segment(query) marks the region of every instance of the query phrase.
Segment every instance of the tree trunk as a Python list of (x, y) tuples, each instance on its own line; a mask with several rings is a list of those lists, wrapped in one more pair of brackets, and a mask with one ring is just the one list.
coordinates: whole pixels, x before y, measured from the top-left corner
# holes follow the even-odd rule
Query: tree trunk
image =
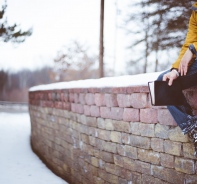
[(100, 46), (99, 61), (99, 77), (101, 77), (99, 78), (104, 77), (104, 70), (103, 63), (104, 49), (103, 42), (104, 38), (103, 34), (104, 36), (103, 32), (104, 34), (104, 0), (101, 0), (100, 15)]

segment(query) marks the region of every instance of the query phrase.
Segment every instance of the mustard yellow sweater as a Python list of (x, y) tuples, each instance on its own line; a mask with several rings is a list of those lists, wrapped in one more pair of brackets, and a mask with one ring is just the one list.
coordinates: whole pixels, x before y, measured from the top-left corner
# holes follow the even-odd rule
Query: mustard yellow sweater
[[(189, 21), (189, 25), (187, 35), (184, 43), (181, 49), (178, 59), (172, 64), (172, 68), (176, 68), (178, 69), (180, 62), (184, 54), (189, 47), (191, 51), (192, 50), (193, 53), (195, 53), (197, 49), (197, 3), (195, 3), (194, 5), (193, 3), (192, 10), (193, 10)], [(190, 65), (193, 63), (188, 64)]]

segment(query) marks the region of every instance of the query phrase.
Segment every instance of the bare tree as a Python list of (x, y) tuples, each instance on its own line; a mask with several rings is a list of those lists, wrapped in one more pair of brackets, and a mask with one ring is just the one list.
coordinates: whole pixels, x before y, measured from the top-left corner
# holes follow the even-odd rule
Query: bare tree
[(59, 51), (58, 51), (57, 55), (54, 60), (55, 64), (54, 72), (55, 72), (56, 77), (56, 81), (66, 81), (83, 79), (92, 78), (97, 78), (98, 76), (98, 66), (96, 62), (97, 60), (97, 56), (91, 56), (88, 52), (88, 48), (84, 45), (81, 44), (76, 41), (75, 41), (65, 46)]

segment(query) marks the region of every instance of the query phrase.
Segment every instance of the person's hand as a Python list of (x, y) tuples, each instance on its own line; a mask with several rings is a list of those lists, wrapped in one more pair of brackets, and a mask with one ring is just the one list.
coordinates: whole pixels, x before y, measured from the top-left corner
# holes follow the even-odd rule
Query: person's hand
[(169, 80), (168, 85), (171, 86), (174, 80), (178, 77), (177, 73), (173, 70), (163, 75), (163, 81), (165, 81)]
[(188, 65), (191, 60), (193, 56), (192, 52), (188, 49), (187, 50), (183, 56), (180, 63), (179, 68), (178, 70), (181, 76), (186, 75), (186, 74), (188, 70)]

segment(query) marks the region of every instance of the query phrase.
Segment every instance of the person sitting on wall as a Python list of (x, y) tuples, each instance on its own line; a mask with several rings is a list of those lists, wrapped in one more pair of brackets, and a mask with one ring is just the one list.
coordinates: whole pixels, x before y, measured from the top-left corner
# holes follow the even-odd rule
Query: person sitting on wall
[[(171, 69), (166, 71), (159, 75), (158, 80), (168, 81), (168, 85), (172, 85), (173, 81), (180, 77), (185, 80), (187, 84), (187, 88), (197, 85), (197, 56), (196, 58), (197, 50), (197, 1), (196, 3), (192, 5), (192, 13), (189, 21), (189, 25), (188, 30), (185, 41), (182, 47), (179, 55), (177, 60), (172, 64), (172, 68)], [(189, 138), (191, 138), (194, 144), (195, 151), (193, 155), (197, 156), (197, 116), (194, 115), (191, 107), (187, 101), (184, 95), (182, 95), (183, 100), (183, 104), (179, 106), (167, 106), (168, 109), (178, 125), (181, 129), (184, 134), (188, 134)]]

